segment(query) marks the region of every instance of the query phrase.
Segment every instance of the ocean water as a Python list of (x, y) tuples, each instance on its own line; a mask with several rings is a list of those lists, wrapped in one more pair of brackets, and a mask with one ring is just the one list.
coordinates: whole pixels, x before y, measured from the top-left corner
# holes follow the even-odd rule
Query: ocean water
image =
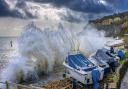
[[(18, 46), (18, 40), (17, 39), (19, 38), (15, 37), (0, 37), (0, 70), (4, 69), (2, 68), (5, 67), (8, 62), (12, 59), (14, 58), (12, 57), (15, 57), (19, 55)], [(12, 48), (10, 42), (12, 41)]]

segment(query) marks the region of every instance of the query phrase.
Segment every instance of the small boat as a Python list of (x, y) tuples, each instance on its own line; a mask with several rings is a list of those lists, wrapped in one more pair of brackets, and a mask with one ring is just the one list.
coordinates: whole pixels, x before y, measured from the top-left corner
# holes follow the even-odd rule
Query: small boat
[(75, 53), (68, 55), (68, 56), (64, 62), (63, 64), (66, 68), (66, 76), (71, 77), (76, 80), (84, 84), (91, 84), (93, 83), (92, 78), (92, 74), (91, 76), (92, 70), (97, 69), (100, 71), (100, 80), (104, 79), (103, 78), (103, 76), (104, 72), (102, 68), (95, 66), (95, 64), (94, 64), (89, 60), (81, 53)]
[(116, 39), (108, 41), (105, 43), (105, 44), (104, 48), (110, 50), (112, 46), (114, 49), (116, 53), (119, 49), (123, 49), (124, 47), (124, 40), (122, 39)]
[(124, 47), (125, 49), (124, 40), (122, 39), (114, 39), (114, 40), (106, 42), (105, 47), (104, 45), (104, 49), (111, 51), (109, 53), (110, 57), (111, 56), (115, 57), (119, 59), (125, 59), (125, 52)]
[(101, 60), (98, 58), (96, 58), (95, 54), (96, 53), (92, 54), (89, 58), (90, 61), (97, 66), (101, 67), (104, 71), (104, 74), (102, 75), (108, 75), (106, 74), (110, 73), (110, 69), (109, 64), (104, 61), (105, 60)]
[(96, 50), (98, 51), (92, 55), (91, 54), (90, 61), (92, 62), (98, 66), (102, 67), (103, 69), (104, 67), (104, 75), (106, 75), (110, 73), (110, 69), (111, 70), (114, 72), (117, 67), (118, 67), (119, 63), (119, 59), (116, 55), (112, 55), (109, 51), (109, 50), (103, 48), (103, 49)]

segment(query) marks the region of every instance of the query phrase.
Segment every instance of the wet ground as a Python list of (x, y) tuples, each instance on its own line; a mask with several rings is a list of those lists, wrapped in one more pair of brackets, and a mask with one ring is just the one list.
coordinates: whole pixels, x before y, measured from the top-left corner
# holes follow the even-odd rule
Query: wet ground
[(121, 84), (121, 89), (128, 89), (128, 72), (127, 72), (124, 77)]

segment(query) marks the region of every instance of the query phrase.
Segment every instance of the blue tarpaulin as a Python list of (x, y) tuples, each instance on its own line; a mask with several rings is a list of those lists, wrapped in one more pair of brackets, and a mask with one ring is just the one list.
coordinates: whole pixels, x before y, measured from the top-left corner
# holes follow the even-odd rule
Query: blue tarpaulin
[(124, 59), (125, 58), (125, 54), (121, 49), (119, 52), (118, 50), (118, 56), (121, 58), (119, 59)]
[[(82, 54), (77, 54), (73, 55), (68, 55), (67, 59), (69, 66), (70, 66), (76, 69), (80, 68), (86, 71), (89, 71), (95, 68), (95, 66)], [(91, 66), (90, 68), (88, 67)]]
[(100, 79), (100, 75), (101, 75), (99, 71), (100, 70), (95, 69), (93, 70), (92, 71), (92, 75), (93, 85), (93, 89), (100, 89), (99, 83)]

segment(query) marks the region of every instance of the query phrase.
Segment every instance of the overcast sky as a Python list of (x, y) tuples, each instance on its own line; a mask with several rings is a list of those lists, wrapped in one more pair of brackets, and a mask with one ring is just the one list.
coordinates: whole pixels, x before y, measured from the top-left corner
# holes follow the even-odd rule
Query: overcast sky
[(89, 13), (91, 15), (95, 14), (99, 14), (99, 13), (104, 15), (107, 14), (112, 14), (116, 12), (120, 12), (127, 11), (128, 9), (128, 0), (0, 0), (0, 15), (3, 16), (13, 16), (18, 13), (14, 10), (12, 10), (8, 9), (8, 7), (6, 3), (7, 2), (12, 2), (17, 1), (19, 2), (15, 5), (18, 6), (23, 5), (25, 1), (30, 1), (44, 3), (49, 3), (57, 7), (66, 7), (76, 11), (87, 13)]
[[(38, 5), (41, 4), (50, 4), (55, 7), (59, 8), (63, 8), (62, 7), (70, 9), (71, 11), (80, 12), (87, 14), (89, 19), (92, 18), (90, 19), (94, 18), (94, 19), (102, 17), (106, 15), (109, 15), (115, 13), (123, 12), (128, 10), (128, 0), (0, 0), (0, 36), (15, 36), (19, 35), (22, 30), (22, 28), (30, 22), (32, 21), (30, 20), (29, 22), (28, 20), (26, 21), (22, 19), (18, 19), (19, 17), (23, 15), (23, 13), (18, 13), (22, 11), (26, 14), (27, 14), (27, 17), (33, 18), (30, 12), (29, 14), (24, 8), (25, 6), (26, 8), (26, 3), (24, 2), (28, 1), (33, 3), (36, 4), (38, 3)], [(77, 15), (78, 14), (74, 13), (75, 16), (69, 15), (68, 20), (74, 21), (73, 19), (74, 17), (78, 17), (78, 19), (77, 20), (82, 17), (77, 16)], [(58, 17), (58, 13), (55, 12), (55, 16), (57, 15)], [(46, 14), (47, 15), (49, 12)], [(43, 11), (42, 9), (41, 11)], [(7, 17), (8, 15), (8, 19)], [(50, 15), (49, 17), (51, 17)], [(15, 16), (15, 20), (14, 18)], [(41, 23), (43, 23), (42, 21)]]

